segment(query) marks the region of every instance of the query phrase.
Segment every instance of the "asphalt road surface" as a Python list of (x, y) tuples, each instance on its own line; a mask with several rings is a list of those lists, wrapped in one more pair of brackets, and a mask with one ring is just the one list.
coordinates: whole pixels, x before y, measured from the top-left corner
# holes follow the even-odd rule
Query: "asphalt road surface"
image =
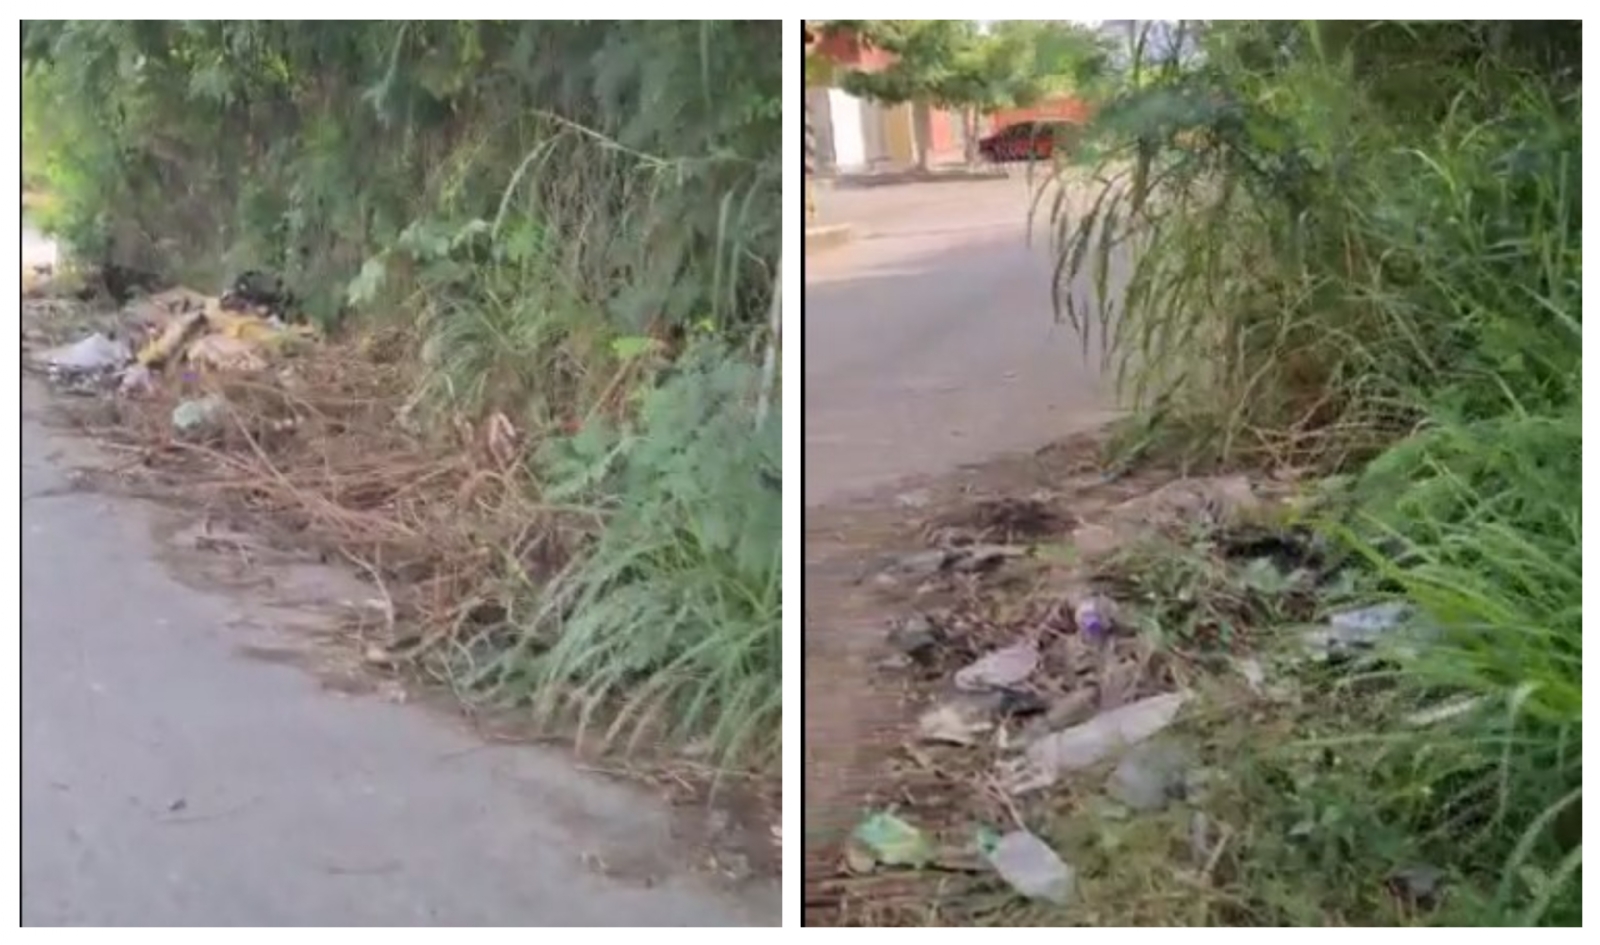
[(24, 925), (189, 926), (418, 925), (609, 926), (778, 925), (780, 899), (775, 884), (734, 893), (685, 867), (694, 847), (681, 843), (659, 798), (577, 768), (566, 751), (485, 744), (454, 719), (418, 706), (330, 692), (305, 670), (260, 658), (287, 639), (273, 624), (283, 611), (263, 612), (237, 595), (197, 590), (164, 567), (153, 508), (75, 489), (65, 467), (84, 447), (38, 422), (41, 392), (29, 389), (22, 430), (22, 917)]
[(804, 307), (806, 503), (812, 507), (910, 476), (932, 474), (1008, 452), (1035, 448), (1113, 417), (1094, 359), (1085, 360), (1081, 340), (1068, 326), (1055, 324), (1050, 296), (1053, 263), (1043, 234), (1029, 245), (1027, 219), (1030, 198), (1026, 183), (1019, 177), (1001, 181), (916, 184), (824, 192), (818, 197), (824, 222), (848, 222), (856, 228), (853, 243), (810, 255), (806, 265)]

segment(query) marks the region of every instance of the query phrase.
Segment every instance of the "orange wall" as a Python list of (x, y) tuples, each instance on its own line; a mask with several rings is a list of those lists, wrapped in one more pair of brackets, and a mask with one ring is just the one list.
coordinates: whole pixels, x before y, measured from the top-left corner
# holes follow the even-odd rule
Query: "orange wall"
[(959, 113), (930, 108), (930, 135), (929, 148), (933, 153), (938, 154), (960, 150), (959, 130), (961, 121)]
[(1063, 120), (1081, 124), (1087, 122), (1092, 114), (1088, 104), (1082, 100), (1068, 96), (1046, 100), (1027, 108), (1002, 109), (992, 116), (992, 127), (999, 129), (1022, 121), (1041, 120)]
[(828, 57), (843, 67), (870, 72), (884, 69), (894, 61), (893, 54), (866, 45), (853, 35), (842, 32), (833, 32), (822, 37), (816, 46), (816, 54)]

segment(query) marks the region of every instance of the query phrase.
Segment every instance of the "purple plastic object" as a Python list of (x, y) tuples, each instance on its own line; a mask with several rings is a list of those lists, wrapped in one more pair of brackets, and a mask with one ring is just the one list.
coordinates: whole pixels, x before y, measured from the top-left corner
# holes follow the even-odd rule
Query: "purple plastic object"
[(1113, 622), (1110, 612), (1109, 602), (1098, 596), (1090, 596), (1079, 603), (1074, 610), (1074, 621), (1080, 633), (1086, 638), (1097, 643), (1106, 640), (1113, 630)]

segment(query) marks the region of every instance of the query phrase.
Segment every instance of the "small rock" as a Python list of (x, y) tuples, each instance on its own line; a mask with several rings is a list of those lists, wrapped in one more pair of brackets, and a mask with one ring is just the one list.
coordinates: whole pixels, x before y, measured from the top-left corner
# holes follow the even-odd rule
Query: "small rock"
[(1132, 810), (1146, 812), (1163, 809), (1170, 801), (1182, 799), (1186, 793), (1188, 772), (1193, 763), (1193, 755), (1184, 745), (1170, 741), (1157, 741), (1135, 747), (1119, 762), (1110, 779), (1107, 792), (1116, 800)]
[(1025, 641), (990, 652), (956, 673), (954, 679), (956, 687), (964, 691), (975, 692), (1009, 687), (1025, 681), (1038, 666), (1040, 655), (1037, 646), (1031, 641)]

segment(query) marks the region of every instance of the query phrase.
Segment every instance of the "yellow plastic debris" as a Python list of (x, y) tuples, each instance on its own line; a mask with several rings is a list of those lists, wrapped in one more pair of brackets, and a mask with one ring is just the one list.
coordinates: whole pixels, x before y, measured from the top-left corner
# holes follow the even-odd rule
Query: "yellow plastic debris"
[(222, 334), (207, 334), (193, 341), (187, 348), (186, 357), (189, 362), (200, 367), (223, 372), (248, 372), (266, 370), (267, 360), (260, 354), (256, 345), (244, 339)]
[(175, 318), (168, 322), (164, 330), (141, 350), (137, 359), (139, 363), (147, 367), (158, 367), (179, 357), (189, 342), (206, 330), (205, 312), (195, 311)]

